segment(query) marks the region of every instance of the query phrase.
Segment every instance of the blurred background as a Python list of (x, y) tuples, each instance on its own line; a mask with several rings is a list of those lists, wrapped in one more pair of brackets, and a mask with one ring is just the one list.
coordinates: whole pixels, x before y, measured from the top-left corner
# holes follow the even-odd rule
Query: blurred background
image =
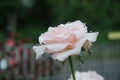
[(90, 56), (86, 53), (81, 56), (83, 56), (84, 64), (74, 58), (75, 69), (81, 71), (83, 71), (94, 70), (105, 78), (105, 80), (120, 80), (120, 25), (120, 1), (118, 0), (0, 0), (0, 80), (67, 80), (70, 76), (71, 71), (70, 73), (69, 64), (66, 62), (63, 66), (60, 62), (54, 61), (46, 55), (43, 55), (43, 59), (35, 60), (35, 54), (32, 50), (32, 46), (36, 44), (38, 44), (38, 37), (39, 35), (47, 30), (49, 26), (54, 26), (58, 25), (62, 23), (73, 22), (71, 21), (79, 20), (86, 24), (88, 26), (88, 30), (91, 31), (98, 31), (99, 35), (97, 40), (91, 49), (92, 55)]

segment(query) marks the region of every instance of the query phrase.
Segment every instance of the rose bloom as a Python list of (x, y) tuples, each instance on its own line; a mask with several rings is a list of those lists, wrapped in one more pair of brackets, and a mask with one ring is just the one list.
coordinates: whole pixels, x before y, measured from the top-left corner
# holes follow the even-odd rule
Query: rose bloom
[[(76, 80), (104, 80), (104, 78), (100, 75), (98, 74), (94, 71), (82, 72), (76, 71), (75, 74)], [(67, 79), (69, 80), (73, 80), (72, 75), (71, 78)]]
[[(98, 34), (98, 32), (90, 33), (88, 33), (86, 25), (80, 21), (76, 21), (74, 22), (63, 24), (61, 24), (56, 27), (49, 27), (47, 32), (44, 33), (39, 36), (39, 41), (40, 45), (38, 46), (33, 46), (33, 49), (36, 54), (36, 58), (38, 59), (43, 53), (49, 53), (54, 60), (64, 61), (64, 60), (70, 56), (75, 55), (81, 54), (80, 53), (82, 47), (84, 47), (87, 51), (87, 47), (88, 49), (91, 45), (91, 42), (95, 42)], [(86, 43), (87, 40), (87, 45)]]

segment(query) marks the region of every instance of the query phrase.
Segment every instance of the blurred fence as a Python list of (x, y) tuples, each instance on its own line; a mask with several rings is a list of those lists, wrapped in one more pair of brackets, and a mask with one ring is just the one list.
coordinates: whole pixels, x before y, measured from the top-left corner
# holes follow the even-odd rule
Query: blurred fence
[[(0, 66), (2, 66), (0, 70), (0, 80), (66, 80), (70, 77), (71, 73), (70, 71), (68, 62), (66, 60), (66, 62), (63, 66), (60, 62), (54, 61), (50, 58), (49, 59), (48, 55), (43, 55), (43, 58), (38, 60), (35, 60), (35, 55), (32, 50), (32, 44), (28, 43), (27, 44), (23, 44), (19, 46), (15, 46), (12, 48), (11, 48), (10, 52), (6, 52), (5, 49), (0, 49), (0, 56), (3, 56), (1, 57), (0, 58)], [(73, 59), (74, 57), (75, 70), (83, 71), (94, 70), (98, 73), (102, 75), (105, 79), (106, 80), (120, 80), (120, 75), (119, 77), (120, 71), (120, 44), (115, 44), (115, 43), (113, 44), (99, 44), (93, 45), (92, 52), (93, 54), (90, 56), (89, 56), (85, 53), (83, 56), (84, 64), (81, 64), (74, 56)], [(7, 63), (5, 67), (5, 59)], [(4, 60), (4, 63), (1, 62)], [(4, 54), (4, 56), (1, 55)]]

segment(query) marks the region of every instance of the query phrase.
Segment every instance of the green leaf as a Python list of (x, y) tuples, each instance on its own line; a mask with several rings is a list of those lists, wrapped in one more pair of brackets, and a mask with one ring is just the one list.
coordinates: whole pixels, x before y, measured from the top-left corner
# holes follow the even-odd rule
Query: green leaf
[(83, 56), (78, 56), (78, 58), (83, 65), (84, 63), (84, 62), (82, 58), (81, 57)]

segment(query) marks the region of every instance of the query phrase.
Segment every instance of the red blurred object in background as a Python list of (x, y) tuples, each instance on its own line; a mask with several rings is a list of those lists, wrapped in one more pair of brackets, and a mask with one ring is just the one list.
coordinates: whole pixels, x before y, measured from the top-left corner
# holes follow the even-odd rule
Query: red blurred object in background
[(6, 45), (10, 46), (10, 47), (14, 46), (15, 42), (13, 39), (9, 39), (6, 41)]
[(10, 59), (9, 57), (8, 64), (9, 68), (11, 68), (11, 69), (15, 67), (15, 59), (11, 57)]

